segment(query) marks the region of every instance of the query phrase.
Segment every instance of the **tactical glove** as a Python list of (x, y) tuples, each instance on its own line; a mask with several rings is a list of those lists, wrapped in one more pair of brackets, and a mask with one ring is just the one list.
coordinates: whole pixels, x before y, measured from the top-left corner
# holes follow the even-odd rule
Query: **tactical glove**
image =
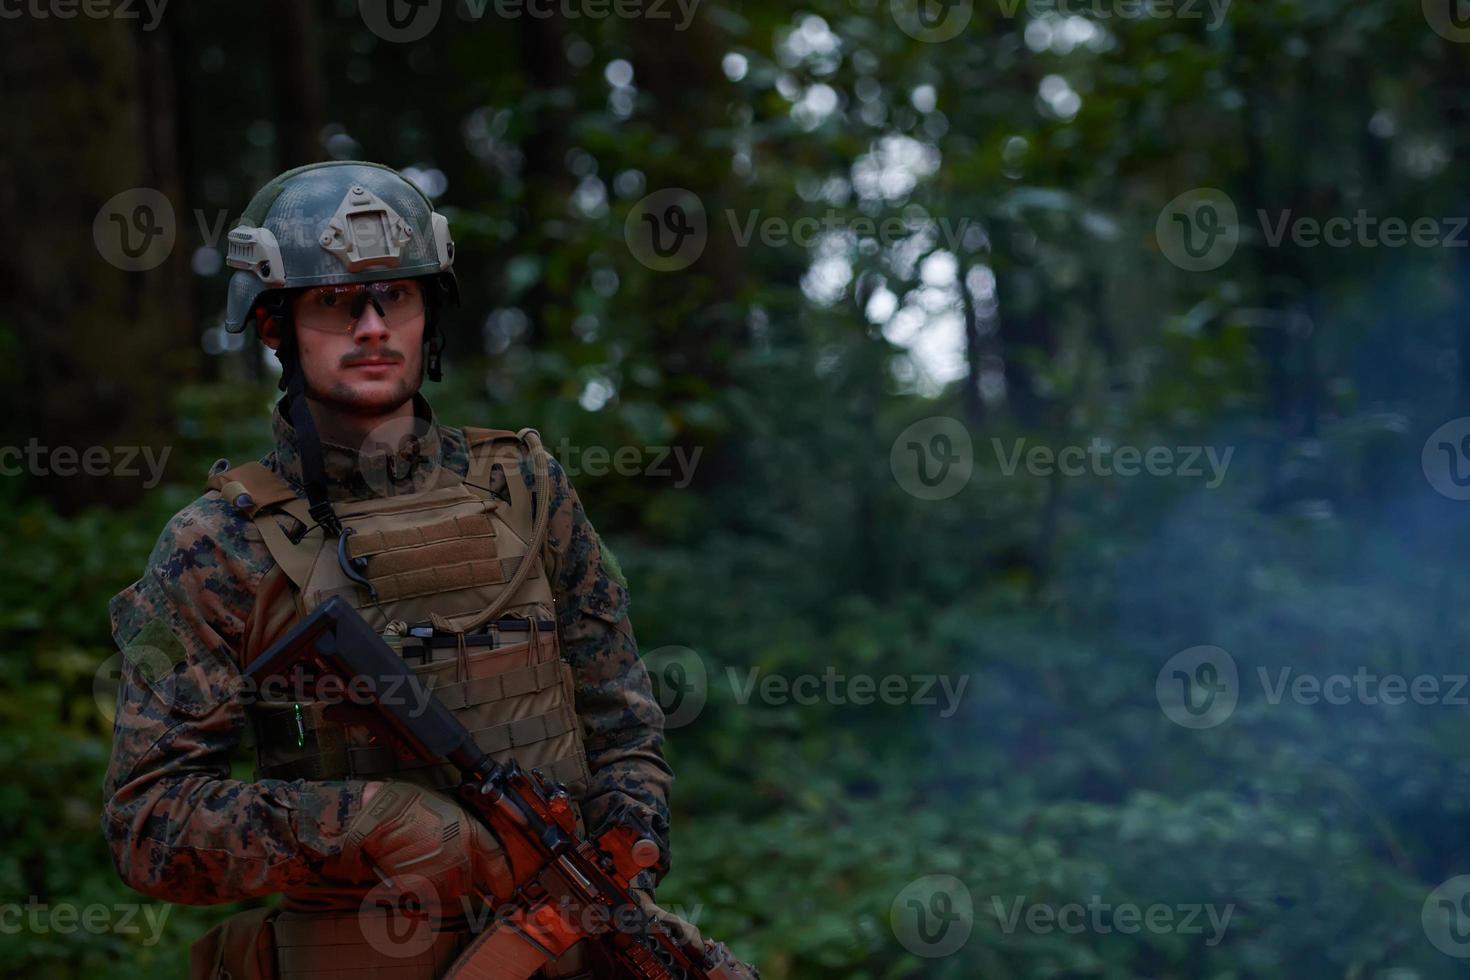
[(663, 909), (654, 902), (652, 894), (644, 889), (634, 888), (631, 892), (644, 913), (652, 919), (654, 927), (665, 932), (678, 944), (696, 949), (703, 949), (704, 942), (701, 934), (697, 927), (686, 920)]
[(464, 811), (455, 801), (439, 793), (407, 782), (393, 781), (369, 785), (365, 804), (347, 828), (343, 858), (355, 858), (389, 879), (410, 878), (410, 887), (423, 887), (420, 877), (432, 885), (438, 905), (449, 905), (466, 896), (477, 893), (493, 897), (498, 902), (508, 899), (515, 887), (502, 845), (487, 828)]

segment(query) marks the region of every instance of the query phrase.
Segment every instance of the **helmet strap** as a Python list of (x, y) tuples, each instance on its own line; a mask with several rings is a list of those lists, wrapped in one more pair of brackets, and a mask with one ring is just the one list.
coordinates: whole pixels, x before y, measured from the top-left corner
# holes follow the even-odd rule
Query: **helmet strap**
[(433, 382), (442, 382), (442, 361), (441, 357), (445, 339), (436, 326), (426, 326), (425, 349), (425, 366), (428, 379)]
[(279, 303), (269, 313), (277, 318), (281, 326), (281, 343), (275, 354), (283, 370), (279, 388), (285, 392), (280, 408), (294, 429), (309, 513), (329, 536), (341, 535), (342, 525), (329, 500), (320, 437), (306, 399), (303, 371), (301, 367), (294, 328), (284, 303)]
[(440, 320), (446, 300), (457, 302), (457, 293), (446, 288), (443, 277), (425, 277), (420, 280), (425, 299), (424, 358), (427, 379), (433, 382), (442, 382), (442, 353), (445, 346), (445, 337), (440, 328)]
[(341, 535), (342, 525), (329, 500), (325, 470), (322, 459), (321, 441), (305, 395), (303, 373), (297, 365), (288, 382), (284, 410), (295, 431), (309, 513), (314, 521), (322, 527), (328, 536)]

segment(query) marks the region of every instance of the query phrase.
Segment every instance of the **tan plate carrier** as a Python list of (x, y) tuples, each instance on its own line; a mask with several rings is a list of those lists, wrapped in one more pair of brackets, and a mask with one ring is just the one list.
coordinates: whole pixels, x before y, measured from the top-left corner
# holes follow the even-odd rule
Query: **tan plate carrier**
[[(334, 503), (342, 525), (345, 556), (371, 589), (353, 580), (338, 559), (339, 538), (323, 533), (289, 483), (257, 461), (214, 474), (208, 484), (250, 518), (292, 587), (288, 593), (297, 608), (286, 620), (304, 615), (332, 596), (342, 596), (398, 650), (420, 646), (408, 628), (430, 624), (456, 641), (412, 665), (418, 676), (473, 734), (479, 747), (499, 760), (512, 759), (566, 784), (574, 800), (586, 791), (591, 777), (574, 704), (574, 679), (559, 650), (554, 599), (543, 552), (548, 520), (548, 458), (534, 430), (465, 429), (471, 462), (465, 478), (442, 466), (423, 492)], [(406, 779), (442, 790), (458, 784), (453, 769), (404, 758), (353, 706), (307, 698), (290, 701), (259, 700), (252, 712), (258, 779)], [(280, 942), (286, 921), (278, 922), (276, 954), (281, 977), (297, 980), (366, 975), (417, 980), (438, 977), (448, 949), (427, 950), (424, 957), (383, 956), (368, 942), (333, 939), (342, 930), (322, 929), (320, 943), (301, 935), (301, 917), (287, 912), (294, 941)], [(535, 501), (520, 472), (527, 450), (534, 461)]]

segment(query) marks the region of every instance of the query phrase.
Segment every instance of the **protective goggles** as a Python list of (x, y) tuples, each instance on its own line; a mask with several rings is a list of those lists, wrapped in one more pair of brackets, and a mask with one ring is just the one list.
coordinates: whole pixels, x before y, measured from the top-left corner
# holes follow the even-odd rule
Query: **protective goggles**
[(321, 331), (345, 333), (351, 332), (370, 304), (388, 328), (402, 326), (425, 313), (424, 293), (419, 283), (411, 278), (378, 282), (345, 284), (310, 288), (294, 308), (295, 323), (300, 327)]

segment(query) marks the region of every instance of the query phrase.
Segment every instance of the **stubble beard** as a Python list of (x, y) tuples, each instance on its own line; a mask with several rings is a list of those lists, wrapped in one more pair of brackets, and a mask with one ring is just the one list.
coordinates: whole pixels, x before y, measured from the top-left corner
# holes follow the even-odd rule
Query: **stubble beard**
[(308, 379), (304, 379), (306, 396), (332, 412), (358, 420), (371, 419), (391, 414), (413, 398), (419, 392), (422, 382), (421, 371), (411, 370), (400, 379), (391, 392), (384, 394), (367, 394), (357, 391), (350, 383), (343, 381), (336, 382), (325, 389), (319, 388)]

